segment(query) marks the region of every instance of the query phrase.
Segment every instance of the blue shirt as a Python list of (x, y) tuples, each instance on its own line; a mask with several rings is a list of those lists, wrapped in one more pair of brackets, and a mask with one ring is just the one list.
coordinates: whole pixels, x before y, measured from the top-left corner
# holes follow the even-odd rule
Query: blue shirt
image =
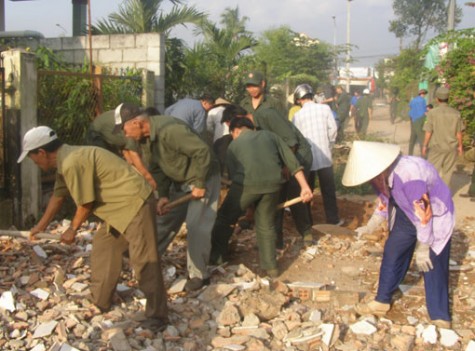
[(178, 101), (174, 104), (166, 108), (164, 112), (165, 115), (172, 116), (182, 120), (190, 126), (195, 131), (200, 134), (204, 132), (206, 125), (206, 111), (202, 106), (199, 100), (190, 99), (186, 98)]
[(425, 115), (427, 107), (425, 98), (419, 95), (411, 100), (409, 104), (410, 109), (409, 112), (409, 117), (410, 115), (412, 121), (415, 121), (421, 118)]

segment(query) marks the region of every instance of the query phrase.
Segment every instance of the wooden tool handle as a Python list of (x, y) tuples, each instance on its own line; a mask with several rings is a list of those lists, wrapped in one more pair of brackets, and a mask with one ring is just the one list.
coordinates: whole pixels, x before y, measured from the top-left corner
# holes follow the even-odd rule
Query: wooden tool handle
[(192, 194), (190, 193), (187, 194), (175, 200), (168, 203), (163, 207), (168, 210), (169, 210), (185, 203), (193, 199)]
[[(30, 232), (28, 231), (8, 230), (0, 230), (0, 236), (4, 236), (17, 237), (27, 239), (29, 239)], [(47, 233), (42, 233), (44, 232), (40, 233), (36, 233), (35, 237), (37, 239), (60, 240), (60, 235), (58, 235)]]
[(277, 205), (277, 209), (282, 209), (286, 207), (288, 207), (301, 202), (302, 200), (301, 196), (297, 197), (279, 204)]

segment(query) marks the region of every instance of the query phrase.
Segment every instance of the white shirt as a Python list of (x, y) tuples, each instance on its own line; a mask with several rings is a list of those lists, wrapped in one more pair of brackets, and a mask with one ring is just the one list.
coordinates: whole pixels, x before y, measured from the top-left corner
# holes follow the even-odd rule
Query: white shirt
[(214, 142), (221, 137), (230, 133), (227, 125), (222, 123), (221, 122), (222, 115), (225, 108), (224, 106), (217, 106), (210, 110), (208, 113), (206, 124), (207, 124), (207, 130), (213, 134), (213, 142)]
[(325, 104), (318, 104), (314, 102), (306, 102), (298, 112), (294, 116), (293, 123), (301, 132), (311, 145), (313, 160), (311, 170), (313, 171), (332, 166), (332, 159), (331, 148), (337, 136), (337, 126), (331, 110), (329, 106)]

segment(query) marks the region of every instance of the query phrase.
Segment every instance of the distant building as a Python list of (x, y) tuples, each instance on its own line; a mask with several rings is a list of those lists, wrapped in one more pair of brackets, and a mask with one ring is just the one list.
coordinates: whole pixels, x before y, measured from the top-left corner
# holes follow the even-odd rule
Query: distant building
[(337, 85), (346, 86), (348, 78), (350, 81), (350, 94), (356, 89), (361, 91), (366, 88), (368, 88), (372, 94), (376, 91), (375, 77), (376, 79), (374, 67), (350, 67), (349, 76), (345, 67), (339, 67), (338, 72)]

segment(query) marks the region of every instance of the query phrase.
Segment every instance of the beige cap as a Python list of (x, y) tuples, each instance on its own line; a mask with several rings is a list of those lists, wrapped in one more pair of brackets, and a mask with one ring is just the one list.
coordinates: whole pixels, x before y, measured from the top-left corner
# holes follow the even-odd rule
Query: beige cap
[(343, 186), (356, 186), (364, 183), (372, 179), (380, 174), (394, 162), (400, 153), (400, 146), (396, 145), (377, 142), (359, 141), (354, 141), (347, 162), (342, 181)]
[(442, 86), (438, 88), (435, 95), (436, 95), (436, 97), (442, 100), (447, 100), (449, 97), (449, 89), (445, 87)]

